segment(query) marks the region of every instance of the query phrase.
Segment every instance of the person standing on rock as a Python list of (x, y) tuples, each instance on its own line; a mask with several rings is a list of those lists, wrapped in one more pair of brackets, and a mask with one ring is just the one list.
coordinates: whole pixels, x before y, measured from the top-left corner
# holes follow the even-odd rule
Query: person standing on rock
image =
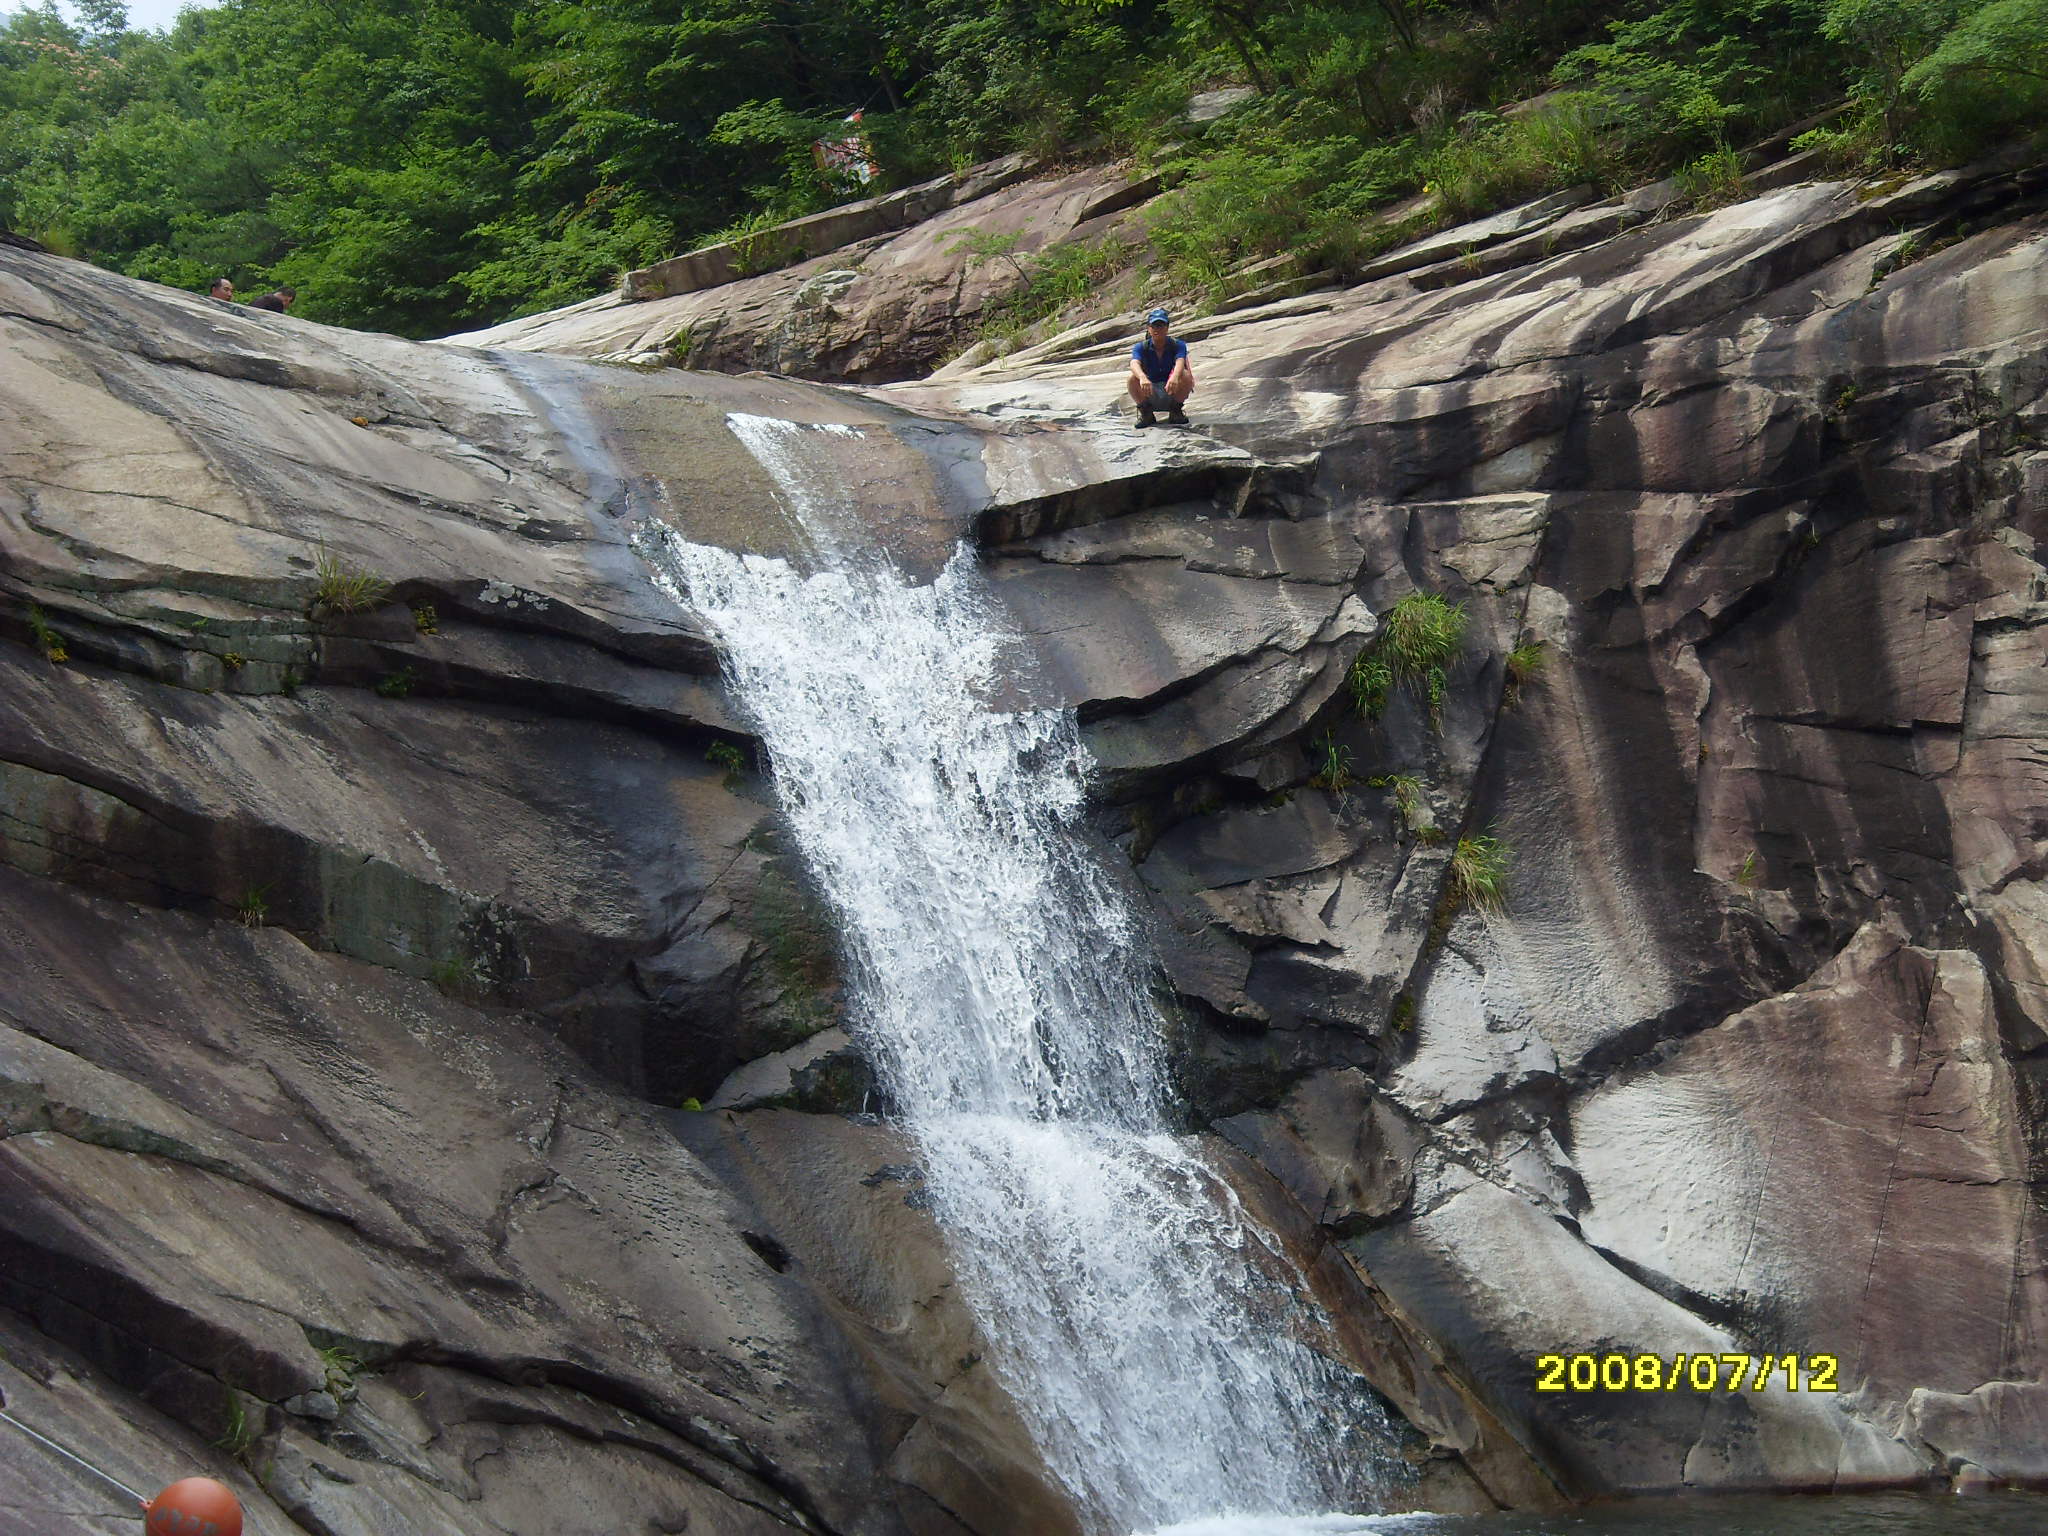
[(1139, 412), (1139, 428), (1155, 426), (1157, 410), (1165, 408), (1169, 424), (1187, 425), (1183, 405), (1195, 387), (1185, 342), (1170, 336), (1170, 315), (1164, 307), (1153, 309), (1147, 317), (1148, 336), (1133, 347), (1127, 386)]
[(228, 278), (222, 276), (213, 280), (209, 290), (209, 297), (225, 302), (232, 302), (234, 298), (234, 286)]
[(296, 296), (295, 288), (282, 286), (272, 292), (261, 296), (251, 302), (249, 308), (280, 313), (286, 313)]

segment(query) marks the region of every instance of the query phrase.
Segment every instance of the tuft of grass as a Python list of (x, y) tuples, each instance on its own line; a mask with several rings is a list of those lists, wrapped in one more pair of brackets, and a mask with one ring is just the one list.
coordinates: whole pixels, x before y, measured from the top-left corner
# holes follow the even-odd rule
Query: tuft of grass
[(295, 668), (287, 667), (280, 678), (280, 693), (287, 698), (295, 698), (301, 685), (302, 680)]
[(1755, 849), (1746, 853), (1735, 873), (1736, 882), (1745, 887), (1753, 887), (1760, 877), (1760, 862)]
[(317, 1353), (322, 1363), (325, 1379), (325, 1389), (340, 1403), (350, 1402), (357, 1394), (356, 1382), (365, 1363), (352, 1352), (338, 1345), (318, 1349)]
[(38, 605), (32, 603), (28, 605), (27, 618), (36, 646), (49, 662), (60, 664), (68, 660), (68, 649), (62, 637), (55, 631)]
[(1386, 660), (1395, 683), (1412, 687), (1424, 684), (1431, 672), (1446, 669), (1461, 651), (1469, 621), (1463, 602), (1453, 603), (1436, 593), (1414, 592), (1400, 599), (1387, 612), (1383, 629), (1375, 647)]
[(1422, 782), (1418, 776), (1405, 774), (1393, 774), (1370, 778), (1367, 782), (1369, 786), (1390, 791), (1398, 816), (1406, 830), (1418, 835), (1435, 830), (1423, 794)]
[(1675, 191), (1686, 206), (1701, 211), (1724, 206), (1741, 200), (1747, 195), (1741, 153), (1723, 144), (1679, 168), (1673, 178)]
[(314, 606), (345, 613), (371, 610), (383, 604), (389, 596), (392, 583), (368, 571), (348, 564), (323, 547), (316, 558), (316, 584), (313, 601)]
[(1363, 719), (1378, 720), (1396, 686), (1422, 695), (1431, 722), (1440, 728), (1442, 706), (1448, 687), (1448, 670), (1462, 650), (1470, 618), (1462, 601), (1453, 603), (1437, 593), (1415, 592), (1401, 598), (1387, 610), (1378, 636), (1352, 663), (1347, 679), (1354, 709)]
[(247, 887), (234, 904), (235, 917), (243, 925), (249, 927), (261, 927), (267, 922), (269, 911), (267, 895), (271, 885), (267, 884)]
[(1344, 792), (1354, 780), (1352, 769), (1352, 754), (1336, 737), (1333, 731), (1326, 731), (1315, 741), (1314, 756), (1316, 770), (1309, 781), (1310, 786), (1336, 794)]
[(1518, 704), (1523, 688), (1546, 671), (1549, 661), (1546, 643), (1538, 639), (1528, 639), (1509, 650), (1504, 660), (1506, 679), (1506, 703), (1510, 708)]
[(1505, 842), (1486, 834), (1459, 838), (1450, 860), (1448, 895), (1453, 908), (1470, 904), (1487, 911), (1502, 912), (1506, 907), (1507, 882), (1511, 853)]
[(389, 699), (403, 699), (411, 696), (419, 680), (416, 670), (411, 665), (407, 665), (386, 676), (374, 685), (376, 694)]
[(256, 1439), (256, 1426), (251, 1420), (244, 1405), (242, 1394), (232, 1388), (225, 1388), (226, 1398), (225, 1432), (213, 1443), (215, 1447), (231, 1457), (239, 1459), (246, 1455)]
[(705, 758), (707, 762), (724, 770), (723, 786), (728, 790), (735, 789), (750, 766), (747, 755), (742, 749), (730, 742), (718, 741), (706, 749)]
[(1394, 681), (1393, 669), (1376, 650), (1367, 650), (1354, 660), (1348, 672), (1347, 681), (1355, 713), (1368, 720), (1377, 720), (1384, 712)]

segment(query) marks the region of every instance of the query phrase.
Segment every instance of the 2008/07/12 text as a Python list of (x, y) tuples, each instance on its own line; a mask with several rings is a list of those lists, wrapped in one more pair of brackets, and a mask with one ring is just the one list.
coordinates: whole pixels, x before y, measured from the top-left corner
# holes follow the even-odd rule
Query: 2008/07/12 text
[(1775, 1383), (1784, 1391), (1838, 1392), (1839, 1359), (1832, 1355), (1752, 1355), (1745, 1353), (1703, 1354), (1680, 1353), (1668, 1358), (1653, 1354), (1546, 1354), (1537, 1358), (1535, 1391), (1549, 1392), (1762, 1391)]

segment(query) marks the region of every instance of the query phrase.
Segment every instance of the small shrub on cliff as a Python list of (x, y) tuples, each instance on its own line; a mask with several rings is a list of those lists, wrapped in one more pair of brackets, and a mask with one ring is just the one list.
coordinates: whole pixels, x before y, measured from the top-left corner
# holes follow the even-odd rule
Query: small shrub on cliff
[(1447, 894), (1453, 907), (1472, 905), (1485, 910), (1500, 912), (1505, 910), (1510, 851), (1505, 842), (1486, 834), (1460, 838), (1451, 856)]
[(28, 621), (37, 649), (51, 662), (60, 664), (68, 660), (68, 650), (61, 636), (51, 627), (39, 606), (31, 603), (28, 608)]
[(375, 692), (380, 696), (391, 699), (403, 699), (411, 696), (419, 679), (415, 669), (408, 665), (388, 675), (375, 684)]
[(1353, 783), (1352, 754), (1336, 737), (1334, 732), (1326, 731), (1314, 744), (1313, 758), (1317, 769), (1309, 781), (1311, 787), (1322, 789), (1334, 794), (1341, 793)]
[(316, 585), (313, 601), (315, 606), (343, 613), (371, 610), (379, 606), (388, 598), (391, 584), (385, 579), (365, 570), (348, 565), (330, 551), (322, 549), (316, 559)]
[(729, 790), (736, 788), (749, 765), (745, 752), (733, 743), (721, 741), (713, 743), (706, 751), (705, 756), (707, 762), (724, 770), (723, 787)]

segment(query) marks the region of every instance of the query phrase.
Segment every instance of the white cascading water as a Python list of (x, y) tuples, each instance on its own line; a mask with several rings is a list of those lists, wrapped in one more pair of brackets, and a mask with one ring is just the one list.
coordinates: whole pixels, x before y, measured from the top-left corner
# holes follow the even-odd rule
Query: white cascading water
[(807, 434), (851, 431), (735, 414), (728, 424), (777, 482), (789, 512), (826, 556), (821, 571), (693, 543), (651, 526), (639, 542), (665, 588), (716, 632), (735, 699), (759, 730), (800, 852), (841, 923), (855, 1033), (920, 1153), (926, 1185), (1000, 1377), (1090, 1528), (1124, 1532), (1242, 1517), (1361, 1507), (1385, 1475), (1386, 1426), (1368, 1394), (1286, 1332), (1287, 1318), (1310, 1306), (1227, 1185), (1168, 1124), (1159, 1022), (1148, 996), (1149, 950), (1135, 913), (1082, 828), (1088, 760), (1069, 712), (992, 710), (987, 700), (1025, 660), (965, 545), (931, 583), (918, 585), (854, 539), (829, 477), (805, 453)]

